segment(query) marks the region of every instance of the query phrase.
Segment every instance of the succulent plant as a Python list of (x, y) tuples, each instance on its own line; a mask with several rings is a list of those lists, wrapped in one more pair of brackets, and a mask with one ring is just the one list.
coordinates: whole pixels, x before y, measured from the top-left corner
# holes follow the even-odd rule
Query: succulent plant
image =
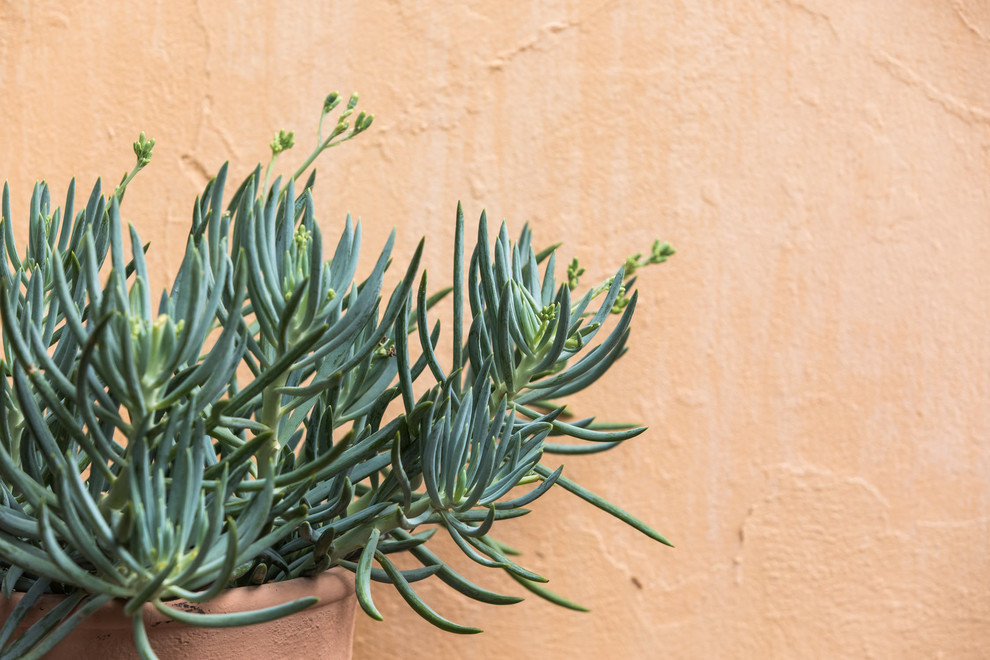
[[(253, 612), (209, 616), (171, 607), (170, 600), (207, 601), (229, 587), (308, 576), (338, 565), (354, 572), (357, 598), (366, 613), (380, 619), (368, 584), (390, 582), (415, 611), (440, 628), (461, 634), (480, 631), (442, 618), (416, 595), (410, 584), (433, 575), (469, 598), (500, 605), (522, 600), (471, 583), (427, 548), (431, 536), (441, 528), (473, 562), (506, 571), (527, 589), (564, 607), (580, 607), (544, 588), (545, 578), (517, 564), (514, 551), (492, 537), (495, 522), (527, 514), (526, 507), (552, 487), (563, 488), (659, 541), (668, 542), (649, 526), (562, 475), (550, 456), (607, 450), (645, 429), (572, 418), (562, 407), (567, 396), (588, 387), (624, 354), (637, 301), (632, 273), (674, 254), (669, 245), (656, 242), (649, 256), (634, 255), (610, 278), (577, 297), (582, 269), (572, 262), (562, 283), (555, 281), (557, 245), (537, 251), (529, 226), (513, 241), (503, 223), (493, 244), (484, 212), (470, 253), (461, 207), (457, 207), (452, 286), (431, 295), (421, 266), (422, 240), (387, 299), (382, 291), (395, 237), (390, 236), (366, 279), (355, 281), (363, 232), (348, 216), (332, 253), (324, 243), (313, 197), (315, 171), (299, 184), (318, 154), (367, 130), (374, 117), (354, 113), (358, 96), (352, 96), (326, 138), (322, 126), (343, 99), (332, 93), (323, 104), (317, 146), (293, 175), (272, 180), (276, 158), (296, 143), (292, 133), (276, 133), (267, 170), (255, 169), (228, 198), (226, 164), (195, 201), (185, 254), (173, 284), (153, 303), (143, 243), (132, 225), (124, 229), (120, 207), (128, 183), (151, 159), (154, 140), (135, 141), (136, 166), (108, 196), (97, 181), (84, 208), (76, 208), (74, 180), (62, 208), (53, 208), (48, 185), (36, 184), (29, 208), (27, 248), (20, 254), (15, 243), (9, 189), (3, 187), (0, 253), (0, 311), (4, 357), (0, 365), (0, 583), (3, 595), (27, 592), (0, 629), (2, 657), (40, 658), (91, 613), (113, 599), (123, 599), (141, 656), (154, 658), (139, 611), (146, 602), (176, 620), (199, 626), (244, 625), (290, 614), (314, 603), (312, 597)], [(452, 355), (438, 356), (441, 326), (429, 318), (432, 306), (449, 294), (453, 301)], [(16, 630), (34, 601), (44, 593), (65, 594), (64, 602), (21, 634)], [(397, 552), (413, 556), (423, 567), (401, 571), (392, 560)], [(603, 341), (593, 343), (613, 313), (619, 317)]]

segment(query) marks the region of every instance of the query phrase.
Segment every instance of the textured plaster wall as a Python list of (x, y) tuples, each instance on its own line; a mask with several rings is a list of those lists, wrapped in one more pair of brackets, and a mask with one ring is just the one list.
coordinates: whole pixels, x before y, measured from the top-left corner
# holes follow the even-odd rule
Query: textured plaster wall
[[(978, 657), (990, 648), (990, 146), (990, 7), (979, 0), (840, 2), (785, 0), (715, 2), (191, 2), (163, 3), (0, 2), (0, 177), (9, 180), (21, 216), (34, 180), (45, 177), (61, 192), (73, 173), (86, 188), (98, 174), (114, 182), (132, 163), (130, 143), (141, 129), (158, 139), (154, 161), (128, 192), (125, 214), (153, 244), (150, 261), (164, 284), (179, 262), (193, 196), (226, 158), (240, 174), (265, 157), (273, 130), (290, 127), (305, 144), (325, 92), (357, 90), (377, 119), (369, 134), (333, 154), (321, 167), (317, 203), (324, 230), (335, 232), (348, 209), (364, 217), (368, 246), (380, 245), (394, 223), (402, 257), (425, 231), (433, 283), (444, 281), (457, 199), (473, 218), (483, 209), (517, 229), (528, 219), (546, 243), (562, 239), (597, 278), (659, 235), (680, 248), (672, 263), (643, 272), (632, 351), (578, 407), (647, 422), (651, 430), (619, 451), (567, 463), (567, 473), (652, 522), (678, 545), (665, 550), (579, 501), (554, 493), (503, 535), (559, 591), (593, 608), (591, 615), (565, 611), (535, 600), (507, 609), (467, 603), (431, 581), (417, 585), (438, 611), (460, 622), (484, 625), (487, 634), (465, 638), (440, 633), (413, 615), (388, 588), (375, 589), (386, 623), (358, 618), (356, 658)], [(513, 592), (509, 579), (461, 563), (479, 582)]]

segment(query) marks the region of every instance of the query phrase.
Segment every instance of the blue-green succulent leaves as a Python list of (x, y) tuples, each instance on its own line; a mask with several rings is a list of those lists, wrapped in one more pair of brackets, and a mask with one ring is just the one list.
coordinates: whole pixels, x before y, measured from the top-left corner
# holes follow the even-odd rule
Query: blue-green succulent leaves
[[(299, 141), (283, 130), (272, 143), (273, 159), (263, 177), (260, 166), (228, 196), (226, 164), (197, 199), (183, 259), (171, 285), (157, 297), (139, 231), (122, 220), (121, 203), (127, 182), (150, 161), (153, 139), (135, 142), (136, 167), (109, 196), (98, 181), (84, 206), (76, 207), (74, 181), (62, 207), (53, 209), (47, 184), (35, 185), (26, 225), (27, 249), (18, 251), (7, 186), (0, 206), (0, 313), (3, 353), (0, 383), (0, 591), (25, 591), (24, 605), (0, 629), (0, 656), (38, 657), (111, 597), (124, 600), (143, 657), (154, 657), (139, 620), (144, 603), (193, 626), (243, 625), (286, 615), (312, 604), (312, 598), (236, 615), (195, 615), (170, 605), (173, 598), (202, 603), (229, 586), (291, 579), (339, 566), (355, 572), (360, 606), (378, 619), (371, 582), (390, 582), (418, 613), (444, 630), (469, 634), (480, 630), (447, 620), (423, 602), (411, 585), (434, 576), (470, 598), (500, 605), (520, 599), (486, 590), (458, 574), (425, 546), (438, 527), (475, 563), (507, 571), (531, 591), (563, 606), (580, 607), (539, 585), (547, 580), (518, 564), (492, 534), (498, 522), (527, 514), (526, 507), (556, 484), (665, 543), (650, 527), (544, 465), (549, 454), (602, 452), (644, 429), (572, 418), (564, 408), (567, 396), (588, 387), (624, 354), (637, 301), (630, 277), (637, 268), (666, 260), (674, 251), (658, 242), (646, 258), (636, 255), (600, 284), (579, 296), (580, 267), (575, 262), (558, 285), (555, 247), (536, 252), (528, 226), (514, 243), (503, 223), (493, 244), (482, 213), (473, 250), (468, 251), (462, 208), (457, 209), (452, 286), (429, 295), (421, 241), (399, 273), (391, 274), (394, 231), (374, 260), (361, 268), (362, 226), (347, 217), (335, 243), (324, 238), (313, 195), (314, 175), (300, 179), (321, 152), (368, 129), (372, 115), (352, 115), (358, 98), (352, 95), (327, 138), (322, 120), (341, 103), (336, 93), (325, 100), (316, 147), (294, 175), (269, 182), (275, 158)], [(51, 591), (69, 594), (66, 604), (20, 634), (14, 632), (28, 605)], [(432, 306), (453, 292), (452, 347), (429, 317)], [(423, 568), (400, 571), (388, 555), (408, 552)]]

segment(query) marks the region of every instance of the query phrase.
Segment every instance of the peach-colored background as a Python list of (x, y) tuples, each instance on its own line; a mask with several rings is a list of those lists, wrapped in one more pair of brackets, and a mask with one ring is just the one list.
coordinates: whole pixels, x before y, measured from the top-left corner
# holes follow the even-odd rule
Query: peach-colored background
[[(0, 2), (0, 176), (11, 181), (17, 218), (25, 215), (31, 182), (46, 177), (60, 196), (74, 173), (85, 190), (98, 174), (114, 183), (132, 164), (131, 142), (142, 129), (158, 140), (153, 163), (131, 186), (124, 213), (153, 244), (151, 259), (164, 285), (179, 261), (193, 196), (226, 158), (240, 175), (265, 158), (273, 130), (295, 129), (299, 145), (311, 143), (321, 98), (330, 90), (361, 91), (361, 107), (377, 114), (372, 131), (323, 160), (316, 199), (325, 231), (336, 233), (347, 209), (365, 218), (368, 248), (380, 245), (392, 224), (398, 227), (398, 256), (408, 256), (420, 234), (429, 233), (426, 261), (437, 286), (446, 280), (455, 204), (460, 198), (472, 220), (485, 205), (493, 218), (533, 222), (543, 242), (565, 239), (564, 257), (579, 253), (593, 277), (603, 277), (626, 255), (664, 237), (680, 250), (671, 263), (644, 271), (632, 351), (578, 407), (647, 422), (651, 430), (622, 449), (588, 460), (567, 460), (568, 474), (651, 521), (679, 547), (664, 549), (579, 501), (557, 492), (503, 534), (557, 590), (593, 608), (593, 614), (572, 613), (535, 600), (504, 608), (469, 603), (432, 581), (416, 585), (441, 614), (488, 630), (468, 639), (440, 633), (416, 617), (387, 586), (374, 590), (387, 621), (358, 620), (356, 658), (978, 657), (990, 647), (990, 7), (980, 0), (691, 2), (214, 2), (162, 3)], [(516, 591), (507, 578), (459, 562), (479, 583)]]

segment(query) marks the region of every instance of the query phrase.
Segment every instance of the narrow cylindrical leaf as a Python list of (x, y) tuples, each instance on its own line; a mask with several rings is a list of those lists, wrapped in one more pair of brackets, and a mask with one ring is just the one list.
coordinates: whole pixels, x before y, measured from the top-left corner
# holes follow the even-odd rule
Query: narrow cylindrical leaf
[(376, 558), (405, 601), (421, 616), (432, 624), (446, 631), (461, 634), (474, 634), (482, 632), (481, 629), (457, 624), (442, 617), (426, 604), (415, 592), (399, 571), (384, 554), (378, 552)]
[(372, 600), (370, 588), (372, 562), (374, 558), (380, 533), (379, 528), (373, 527), (370, 535), (363, 549), (355, 570), (355, 588), (358, 602), (364, 611), (374, 619), (381, 621), (383, 617), (375, 606)]
[(243, 612), (219, 614), (202, 614), (176, 609), (158, 600), (153, 601), (154, 606), (165, 615), (175, 620), (192, 626), (218, 628), (227, 627), (236, 627), (266, 622), (285, 617), (307, 608), (320, 601), (317, 596), (303, 598), (272, 607), (256, 610)]
[[(665, 537), (648, 525), (612, 503), (574, 482), (561, 476), (557, 480), (557, 484), (581, 498), (624, 522), (653, 539), (667, 546), (674, 547)], [(553, 472), (548, 468), (540, 464), (535, 467), (535, 471), (540, 475), (548, 478)]]

